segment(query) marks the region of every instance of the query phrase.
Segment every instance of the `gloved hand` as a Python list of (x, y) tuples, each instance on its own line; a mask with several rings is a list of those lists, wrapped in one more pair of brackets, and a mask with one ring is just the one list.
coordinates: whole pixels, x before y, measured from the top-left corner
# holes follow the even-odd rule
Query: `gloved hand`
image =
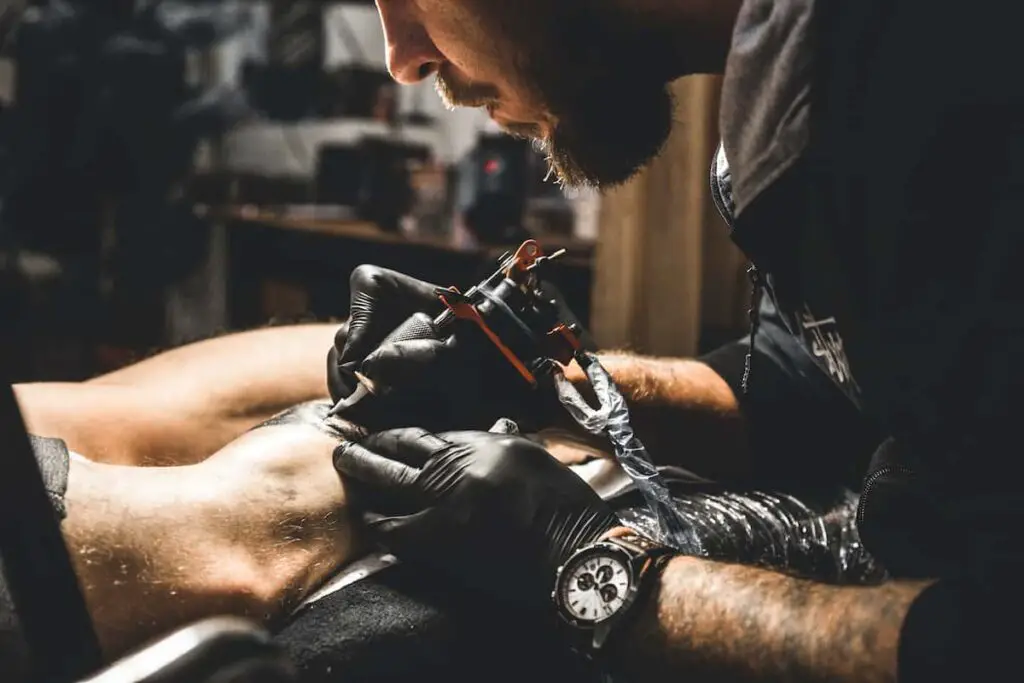
[(345, 443), (335, 451), (334, 464), (352, 490), (352, 507), (362, 515), (373, 540), (405, 562), (420, 564), (505, 602), (541, 609), (548, 607), (558, 567), (577, 549), (593, 541), (619, 523), (615, 514), (580, 477), (559, 463), (542, 447), (524, 438), (481, 432), (455, 432), (438, 435), (411, 428), (378, 433), (356, 443)]
[(351, 413), (352, 419), (377, 429), (415, 424), (436, 431), (455, 429), (484, 429), (501, 416), (509, 416), (533, 431), (551, 425), (562, 413), (549, 378), (541, 378), (545, 385), (533, 391), (475, 325), (461, 321), (453, 328), (454, 336), (444, 340), (418, 339), (381, 343), (414, 313), (424, 312), (433, 317), (444, 309), (435, 286), (400, 273), (372, 266), (359, 266), (351, 276), (350, 321), (339, 330), (328, 358), (328, 386), (334, 402), (348, 397), (357, 387), (356, 370), (373, 380), (387, 398), (374, 397)]
[[(400, 273), (370, 265), (360, 265), (350, 275), (350, 309), (348, 322), (340, 328), (328, 356), (328, 387), (332, 398), (335, 402), (350, 395), (356, 385), (353, 373), (370, 353), (375, 350), (388, 335), (414, 313), (423, 311), (435, 316), (443, 309), (433, 285)], [(414, 365), (417, 360), (414, 356), (411, 361)]]

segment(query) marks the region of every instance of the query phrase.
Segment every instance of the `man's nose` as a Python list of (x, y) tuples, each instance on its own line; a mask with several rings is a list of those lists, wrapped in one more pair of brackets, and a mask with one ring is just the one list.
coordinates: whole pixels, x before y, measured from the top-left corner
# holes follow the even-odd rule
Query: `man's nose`
[(423, 25), (415, 14), (414, 3), (410, 3), (405, 0), (378, 0), (377, 5), (385, 37), (387, 68), (392, 77), (401, 84), (409, 85), (420, 81), (436, 71), (444, 57), (437, 49)]

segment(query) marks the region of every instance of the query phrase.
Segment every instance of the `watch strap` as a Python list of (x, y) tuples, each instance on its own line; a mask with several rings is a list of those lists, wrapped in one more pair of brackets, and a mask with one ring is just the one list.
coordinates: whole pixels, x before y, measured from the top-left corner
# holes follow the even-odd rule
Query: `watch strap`
[(664, 567), (676, 553), (673, 549), (642, 536), (622, 536), (605, 540), (635, 553), (633, 563), (635, 582), (635, 597), (629, 606), (610, 623), (605, 628), (609, 629), (599, 647), (592, 648), (597, 652), (607, 651), (609, 642), (615, 641), (615, 634), (619, 632), (633, 620), (638, 611), (642, 610), (646, 600), (650, 594), (652, 586)]
[(601, 542), (612, 543), (621, 546), (635, 556), (648, 555), (653, 556), (671, 552), (671, 549), (638, 533), (629, 533), (608, 537)]

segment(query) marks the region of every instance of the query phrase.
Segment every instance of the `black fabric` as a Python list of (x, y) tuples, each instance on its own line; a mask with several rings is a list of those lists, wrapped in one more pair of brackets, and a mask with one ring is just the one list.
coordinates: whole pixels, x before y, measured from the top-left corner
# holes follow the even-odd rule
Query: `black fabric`
[(948, 582), (934, 584), (928, 587), (912, 606), (903, 624), (898, 664), (899, 680), (903, 683), (907, 681), (970, 680), (972, 676), (966, 676), (964, 671), (949, 670), (946, 666), (945, 657), (938, 653), (956, 651), (965, 640), (964, 626), (962, 617), (965, 605), (962, 600), (965, 591)]
[[(793, 334), (810, 310), (832, 325), (833, 341), (823, 348), (833, 380), (850, 379), (848, 394), (872, 429), (885, 438), (863, 487), (861, 524), (869, 548), (898, 576), (939, 578), (938, 586), (922, 595), (903, 627), (900, 658), (901, 680), (945, 679), (950, 672), (978, 672), (1010, 656), (993, 615), (1014, 615), (1024, 593), (1019, 577), (1024, 566), (1024, 487), (1018, 473), (1020, 388), (1024, 386), (1024, 288), (1019, 287), (1019, 260), (1024, 251), (1024, 84), (1017, 73), (1023, 52), (1013, 6), (994, 0), (981, 0), (966, 10), (961, 2), (914, 0), (816, 3), (814, 82), (809, 145), (805, 154), (735, 217), (734, 239), (770, 278), (781, 318)], [(750, 386), (765, 382), (755, 367)]]
[(4, 575), (2, 558), (0, 558), (0, 670), (3, 674), (3, 680), (14, 683), (25, 680), (29, 673), (28, 648), (23, 636)]
[(761, 486), (800, 487), (818, 485), (828, 486), (843, 485), (857, 490), (878, 438), (856, 408), (820, 368), (805, 345), (783, 325), (771, 297), (763, 297), (760, 311), (761, 323), (756, 335), (751, 365), (756, 381), (751, 382), (746, 393), (742, 391), (745, 357), (751, 346), (747, 337), (736, 341), (699, 358), (729, 384), (738, 400), (746, 422), (753, 456), (754, 480)]
[(803, 152), (807, 144), (814, 41), (813, 10), (817, 0), (746, 0), (741, 6), (736, 21), (722, 85), (720, 123), (726, 155), (734, 164), (729, 200), (737, 214), (742, 213), (761, 192), (775, 182)]
[[(3, 681), (12, 683), (24, 679), (28, 672), (27, 647), (22, 634), (4, 573), (3, 558), (0, 556), (0, 674)], [(69, 452), (65, 443), (59, 439), (30, 436), (31, 446), (42, 474), (45, 487), (53, 505), (55, 514), (61, 519), (66, 515), (64, 499), (67, 488), (69, 465)]]
[(340, 683), (347, 680), (365, 683), (407, 683), (411, 681), (443, 681), (447, 683), (518, 683), (535, 680), (575, 683), (589, 680), (585, 666), (568, 653), (556, 628), (538, 628), (538, 619), (495, 604), (489, 607), (477, 596), (468, 597), (465, 590), (455, 589), (416, 566), (396, 565), (338, 591), (309, 606), (275, 637), (299, 666), (302, 683)]
[(30, 442), (42, 475), (44, 484), (58, 517), (62, 519), (66, 516), (66, 509), (64, 499), (67, 488), (70, 457), (68, 449), (64, 441), (60, 439), (34, 436), (30, 435)]
[(542, 612), (550, 608), (551, 579), (577, 549), (592, 543), (619, 523), (610, 506), (578, 475), (554, 459), (546, 449), (525, 438), (484, 432), (446, 432), (435, 435), (417, 427), (375, 433), (357, 442), (345, 443), (334, 451), (334, 465), (359, 505), (355, 518), (361, 521), (367, 539), (410, 563), (442, 573), (464, 589), (490, 596), (512, 609), (534, 609)]
[[(1024, 488), (1018, 475), (1020, 389), (1024, 384), (1023, 290), (1019, 285), (1019, 259), (1024, 250), (1024, 192), (1024, 86), (1016, 74), (1022, 47), (1003, 4), (983, 1), (966, 14), (958, 3), (905, 0), (895, 3), (874, 3), (824, 16), (831, 38), (822, 65), (822, 101), (815, 117), (815, 169), (806, 226), (801, 232), (801, 249), (821, 257), (800, 259), (806, 296), (828, 297), (834, 304), (867, 413), (891, 438), (874, 469), (904, 470), (902, 494), (890, 486), (886, 496), (865, 494), (864, 519), (878, 516), (875, 527), (921, 539), (916, 547), (891, 542), (886, 563), (917, 575), (957, 576), (965, 567), (1024, 567)], [(930, 507), (934, 514), (900, 519), (891, 513), (900, 494)], [(948, 542), (944, 552), (922, 547), (937, 525)], [(942, 35), (956, 35), (959, 49), (952, 51)], [(858, 91), (840, 90), (836, 81), (859, 84)], [(965, 133), (984, 129), (983, 141)], [(1007, 586), (1008, 595), (1020, 592), (1016, 584)], [(831, 159), (826, 168), (816, 158)]]
[(1020, 580), (1018, 576), (988, 577), (978, 576), (944, 580), (928, 586), (912, 605), (901, 629), (897, 679), (902, 683), (933, 683), (937, 681), (992, 681), (1010, 677), (1019, 669), (1019, 630), (1016, 623), (1024, 603), (1019, 595), (1007, 594), (1004, 587)]

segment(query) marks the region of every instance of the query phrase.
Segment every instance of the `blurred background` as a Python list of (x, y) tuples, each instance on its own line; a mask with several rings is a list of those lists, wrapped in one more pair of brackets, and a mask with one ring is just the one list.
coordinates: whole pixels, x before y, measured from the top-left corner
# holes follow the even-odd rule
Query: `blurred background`
[(708, 167), (717, 142), (718, 81), (705, 76), (675, 83), (678, 125), (662, 157), (636, 180), (601, 197), (591, 192), (566, 193), (545, 179), (546, 165), (528, 143), (504, 136), (477, 110), (446, 111), (428, 83), (399, 87), (386, 75), (382, 32), (372, 2), (316, 2), (295, 0), (15, 0), (0, 3), (0, 269), (5, 349), (20, 381), (81, 379), (128, 363), (159, 349), (229, 331), (276, 323), (344, 318), (348, 309), (348, 274), (362, 262), (394, 268), (441, 284), (467, 286), (492, 270), (496, 257), (531, 236), (549, 250), (568, 250), (555, 272), (556, 282), (602, 346), (663, 355), (690, 355), (744, 332), (746, 295), (742, 258), (731, 245), (708, 192)]

